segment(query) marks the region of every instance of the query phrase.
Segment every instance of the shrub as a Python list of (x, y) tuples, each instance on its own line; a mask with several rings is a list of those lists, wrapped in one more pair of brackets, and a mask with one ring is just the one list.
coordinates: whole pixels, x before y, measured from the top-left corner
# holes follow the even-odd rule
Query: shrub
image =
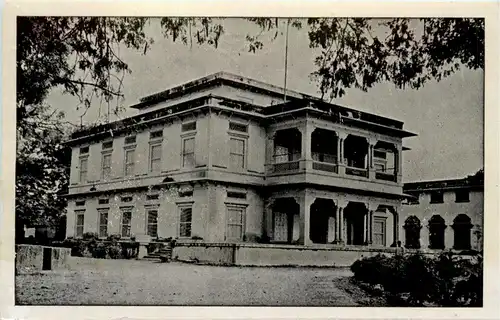
[(403, 256), (386, 257), (379, 255), (373, 257), (360, 259), (353, 263), (351, 269), (356, 280), (372, 285), (382, 285), (387, 298), (392, 304), (402, 304), (416, 306), (420, 306), (427, 302), (449, 307), (464, 306), (482, 306), (482, 258), (479, 254), (473, 259), (458, 259), (449, 252), (444, 252), (435, 258), (426, 257), (421, 254), (414, 254)]
[(91, 250), (92, 256), (94, 258), (105, 259), (107, 255), (106, 244), (103, 242), (97, 242), (93, 248), (92, 252)]
[(114, 259), (118, 259), (122, 258), (122, 247), (119, 242), (115, 241), (111, 241), (106, 244), (107, 246), (106, 250), (109, 257), (109, 258)]
[(95, 240), (99, 239), (98, 234), (96, 233), (91, 232), (87, 232), (82, 235), (82, 239), (88, 241)]

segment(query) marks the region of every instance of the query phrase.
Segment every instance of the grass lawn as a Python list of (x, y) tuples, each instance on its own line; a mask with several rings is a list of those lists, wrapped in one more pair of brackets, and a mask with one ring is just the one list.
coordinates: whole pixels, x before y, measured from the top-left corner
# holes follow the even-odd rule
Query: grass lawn
[(16, 276), (16, 304), (69, 305), (202, 305), (277, 306), (353, 306), (366, 304), (369, 299), (363, 291), (350, 284), (348, 278), (353, 274), (347, 269), (303, 268), (264, 268), (211, 266), (176, 263), (162, 263), (151, 261), (127, 260), (106, 260), (70, 257), (70, 270), (61, 272), (50, 271), (36, 274), (25, 274)]

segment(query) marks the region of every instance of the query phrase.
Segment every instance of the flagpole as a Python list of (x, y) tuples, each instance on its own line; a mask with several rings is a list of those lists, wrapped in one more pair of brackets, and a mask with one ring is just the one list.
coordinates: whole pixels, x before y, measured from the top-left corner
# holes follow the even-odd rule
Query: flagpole
[(284, 62), (285, 60), (284, 71), (284, 102), (286, 102), (287, 92), (286, 94), (287, 86), (287, 69), (288, 51), (288, 42), (289, 24), (290, 20), (288, 17), (287, 21), (286, 30), (285, 49), (285, 57)]

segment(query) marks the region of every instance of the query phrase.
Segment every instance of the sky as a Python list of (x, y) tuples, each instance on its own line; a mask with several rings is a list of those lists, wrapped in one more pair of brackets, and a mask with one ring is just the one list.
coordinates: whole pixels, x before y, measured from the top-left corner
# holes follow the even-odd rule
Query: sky
[[(412, 149), (403, 153), (403, 182), (465, 177), (483, 167), (484, 105), (483, 99), (484, 71), (463, 69), (440, 82), (431, 81), (419, 90), (406, 89), (402, 90), (389, 83), (377, 84), (367, 92), (356, 89), (349, 89), (345, 96), (331, 101), (337, 104), (403, 121), (405, 130), (413, 132), (419, 136), (404, 139), (403, 145)], [(261, 35), (264, 45), (263, 49), (254, 53), (248, 53), (245, 37), (247, 33), (256, 34), (260, 31), (253, 25), (238, 19), (226, 19), (223, 23), (225, 31), (217, 49), (209, 46), (186, 45), (162, 38), (159, 21), (153, 21), (147, 31), (156, 40), (146, 55), (126, 49), (120, 50), (120, 55), (133, 71), (124, 78), (124, 106), (136, 104), (141, 97), (220, 71), (226, 71), (279, 86), (284, 84), (285, 37), (281, 36), (271, 42), (269, 33)], [(315, 69), (314, 63), (315, 53), (309, 46), (307, 31), (290, 28), (288, 56), (287, 88), (315, 96), (319, 95), (316, 83), (312, 82), (309, 76)], [(67, 120), (79, 124), (81, 111), (76, 111), (77, 101), (72, 97), (61, 93), (59, 89), (55, 89), (46, 101), (54, 107), (65, 111)], [(99, 102), (95, 100), (95, 105), (85, 114), (84, 123), (94, 122), (105, 114), (106, 105), (99, 108)], [(128, 107), (120, 117), (130, 116), (139, 112)]]

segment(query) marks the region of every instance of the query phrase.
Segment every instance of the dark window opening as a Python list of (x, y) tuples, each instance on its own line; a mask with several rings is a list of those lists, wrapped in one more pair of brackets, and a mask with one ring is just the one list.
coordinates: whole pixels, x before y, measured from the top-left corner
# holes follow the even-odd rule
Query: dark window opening
[(125, 144), (132, 144), (136, 143), (136, 136), (128, 136), (130, 137), (126, 137), (125, 140)]
[(113, 146), (113, 141), (109, 141), (108, 142), (104, 142), (102, 143), (102, 147), (103, 151), (105, 149), (111, 149)]
[(130, 202), (134, 199), (133, 198), (132, 196), (125, 196), (127, 197), (122, 197), (121, 200), (121, 202)]
[(81, 147), (80, 150), (80, 154), (88, 154), (89, 152), (89, 148), (88, 146), (86, 147)]
[(444, 201), (444, 197), (443, 192), (432, 192), (430, 195), (430, 203), (443, 203)]
[(103, 204), (109, 204), (109, 199), (99, 199), (98, 202), (98, 204), (102, 205)]
[(469, 192), (468, 190), (458, 190), (460, 191), (456, 191), (455, 194), (456, 197), (455, 202), (468, 202), (470, 201)]
[(434, 215), (429, 221), (429, 248), (434, 249), (445, 249), (445, 231), (446, 227), (444, 219), (438, 215)]
[(163, 137), (163, 130), (159, 130), (161, 131), (155, 131), (150, 133), (150, 139), (154, 139)]
[(246, 199), (246, 195), (247, 196), (245, 192), (228, 191), (227, 193), (227, 197), (229, 198), (242, 199)]
[(420, 237), (421, 223), (419, 219), (415, 216), (409, 216), (405, 221), (405, 223), (403, 227), (405, 231), (405, 247), (407, 248), (418, 249), (420, 248)]
[(197, 130), (196, 129), (196, 122), (190, 122), (188, 123), (182, 124), (182, 132), (191, 131)]
[(85, 205), (85, 201), (76, 201), (75, 204), (77, 206), (84, 206)]
[(229, 129), (233, 131), (236, 131), (246, 133), (248, 132), (248, 126), (246, 125), (233, 122), (230, 122), (229, 125)]
[(147, 195), (146, 198), (147, 201), (153, 200), (157, 200), (159, 199), (159, 195), (157, 194), (153, 194), (155, 195)]

